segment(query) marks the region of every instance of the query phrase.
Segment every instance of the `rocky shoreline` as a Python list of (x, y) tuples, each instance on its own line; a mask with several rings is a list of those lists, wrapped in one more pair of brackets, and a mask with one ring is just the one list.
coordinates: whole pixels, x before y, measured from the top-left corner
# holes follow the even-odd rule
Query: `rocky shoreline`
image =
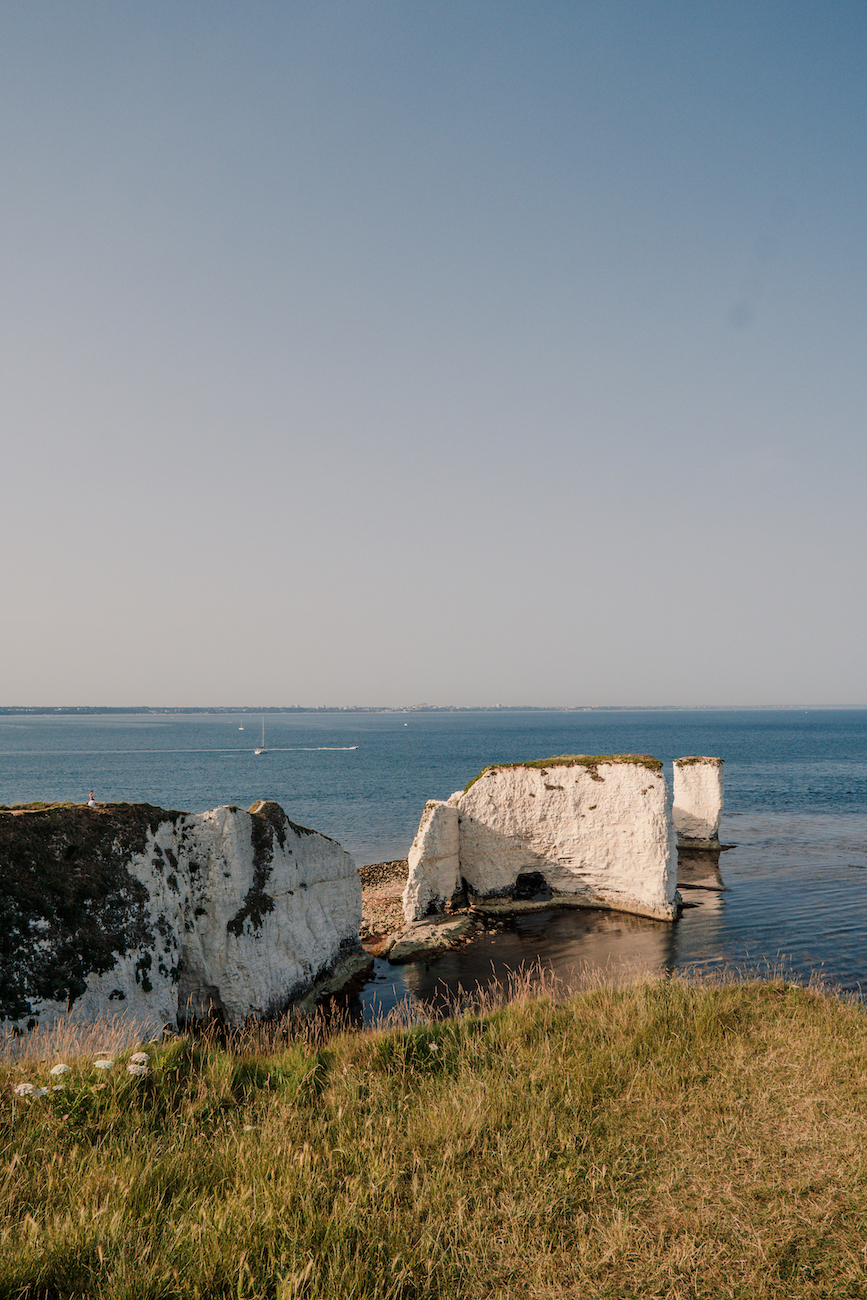
[(441, 914), (408, 925), (404, 915), (402, 899), (408, 876), (408, 860), (404, 859), (365, 866), (358, 871), (362, 886), (362, 917), (360, 939), (363, 949), (372, 957), (385, 957), (393, 963), (410, 962), (467, 942), (484, 925), (483, 918), (473, 909)]
[(362, 918), (360, 930), (360, 939), (363, 947), (371, 956), (378, 956), (393, 938), (406, 927), (401, 899), (408, 875), (408, 859), (404, 859), (363, 866), (358, 872), (362, 887)]
[(459, 912), (442, 914), (408, 925), (404, 915), (402, 899), (408, 876), (408, 860), (404, 859), (362, 867), (358, 872), (362, 885), (362, 917), (360, 936), (362, 947), (371, 957), (386, 957), (391, 962), (400, 963), (423, 959), (434, 953), (466, 943), (483, 924), (481, 916), (472, 909)]

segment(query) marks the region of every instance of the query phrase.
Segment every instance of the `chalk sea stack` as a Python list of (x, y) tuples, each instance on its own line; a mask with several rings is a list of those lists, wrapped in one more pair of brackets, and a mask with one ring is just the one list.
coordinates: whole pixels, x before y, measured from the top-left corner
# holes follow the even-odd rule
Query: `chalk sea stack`
[(409, 859), (409, 876), (404, 896), (404, 913), (408, 925), (459, 904), (463, 895), (475, 905), (516, 910), (557, 903), (607, 908), (668, 921), (677, 918), (676, 865), (668, 790), (660, 761), (648, 755), (572, 756), (487, 767), (467, 788), (443, 802), (428, 802)]
[(724, 775), (724, 762), (720, 757), (690, 756), (673, 760), (673, 800), (672, 815), (679, 849), (720, 849), (719, 828), (723, 803)]

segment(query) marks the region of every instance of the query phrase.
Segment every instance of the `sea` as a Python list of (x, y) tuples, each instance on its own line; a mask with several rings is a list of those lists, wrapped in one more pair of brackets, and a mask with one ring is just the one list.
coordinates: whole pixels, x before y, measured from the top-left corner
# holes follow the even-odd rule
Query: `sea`
[(674, 757), (715, 754), (725, 760), (725, 805), (719, 838), (727, 847), (717, 861), (681, 861), (679, 878), (686, 907), (674, 925), (600, 910), (549, 910), (519, 918), (438, 959), (402, 968), (377, 959), (372, 973), (347, 998), (349, 1017), (366, 1023), (406, 1007), (445, 1007), (453, 1001), (540, 971), (571, 988), (600, 975), (687, 972), (750, 976), (777, 974), (858, 995), (867, 987), (867, 710), (593, 710), (526, 710), (244, 713), (0, 714), (0, 806), (33, 801), (85, 801), (91, 788), (99, 802), (138, 801), (194, 812), (227, 803), (246, 807), (259, 798), (277, 800), (292, 820), (336, 838), (361, 865), (407, 857), (426, 800), (446, 798), (489, 764), (572, 754), (648, 753), (664, 761), (669, 781)]

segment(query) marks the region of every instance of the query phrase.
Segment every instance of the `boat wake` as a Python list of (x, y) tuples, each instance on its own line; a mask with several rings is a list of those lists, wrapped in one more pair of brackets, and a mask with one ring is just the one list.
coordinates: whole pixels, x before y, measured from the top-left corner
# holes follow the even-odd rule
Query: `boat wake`
[[(283, 752), (320, 752), (324, 751), (335, 752), (346, 752), (359, 749), (357, 745), (351, 746), (324, 746), (288, 747), (268, 746), (267, 753)], [(228, 752), (240, 752), (238, 751), (225, 751)]]
[[(224, 748), (220, 747), (169, 749), (157, 748), (152, 749), (106, 750), (76, 749), (43, 751), (9, 750), (0, 750), (0, 757), (18, 757), (48, 756), (52, 757), (72, 755), (82, 755), (92, 757), (123, 755), (148, 756), (156, 754), (193, 754), (197, 755), (216, 754), (249, 754), (249, 749), (245, 747)], [(268, 747), (264, 750), (255, 752), (315, 752), (324, 751), (345, 752), (357, 750), (357, 745), (347, 746), (288, 747)]]

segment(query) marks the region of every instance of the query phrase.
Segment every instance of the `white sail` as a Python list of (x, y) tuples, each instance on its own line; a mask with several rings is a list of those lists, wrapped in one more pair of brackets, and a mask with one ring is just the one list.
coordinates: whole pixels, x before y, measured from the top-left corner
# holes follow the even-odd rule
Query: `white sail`
[(264, 715), (262, 718), (262, 734), (261, 747), (256, 749), (254, 752), (257, 756), (267, 752), (265, 745), (265, 732)]

